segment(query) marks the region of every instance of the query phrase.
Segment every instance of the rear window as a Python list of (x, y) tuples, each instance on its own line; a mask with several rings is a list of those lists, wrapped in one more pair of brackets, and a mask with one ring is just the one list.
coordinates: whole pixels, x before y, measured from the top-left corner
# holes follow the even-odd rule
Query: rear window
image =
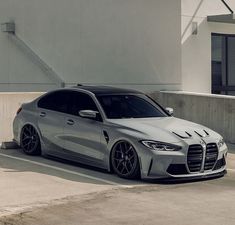
[(68, 91), (56, 91), (58, 92), (53, 92), (48, 94), (40, 99), (38, 103), (38, 107), (41, 108), (64, 113), (67, 113), (68, 109), (69, 93)]

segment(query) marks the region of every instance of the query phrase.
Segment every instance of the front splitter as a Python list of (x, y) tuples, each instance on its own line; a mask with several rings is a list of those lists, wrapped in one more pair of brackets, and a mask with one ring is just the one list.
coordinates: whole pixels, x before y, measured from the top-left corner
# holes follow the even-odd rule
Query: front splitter
[(207, 180), (214, 179), (222, 177), (227, 174), (227, 170), (224, 170), (224, 171), (213, 174), (201, 175), (202, 176), (188, 177), (178, 177), (176, 178), (172, 177), (166, 178), (150, 179), (146, 179), (147, 182), (156, 183), (166, 183), (168, 184), (173, 183), (171, 184), (180, 183), (189, 182), (202, 181)]

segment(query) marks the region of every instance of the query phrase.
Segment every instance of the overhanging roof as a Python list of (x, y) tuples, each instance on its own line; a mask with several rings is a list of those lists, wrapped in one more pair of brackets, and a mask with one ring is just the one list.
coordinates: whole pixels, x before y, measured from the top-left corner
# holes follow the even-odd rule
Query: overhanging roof
[(213, 22), (224, 23), (235, 24), (235, 14), (225, 14), (223, 15), (218, 15), (208, 16), (207, 19), (208, 22)]

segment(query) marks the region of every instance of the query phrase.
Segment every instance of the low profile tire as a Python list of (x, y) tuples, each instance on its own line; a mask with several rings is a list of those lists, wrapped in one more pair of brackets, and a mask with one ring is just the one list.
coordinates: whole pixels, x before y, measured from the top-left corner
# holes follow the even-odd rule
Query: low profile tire
[(125, 141), (121, 141), (117, 143), (116, 143), (111, 153), (111, 159), (112, 167), (114, 171), (119, 177), (127, 179), (134, 179), (139, 178), (140, 172), (140, 168), (139, 163), (138, 156), (135, 149), (134, 148), (129, 142)]
[(21, 133), (21, 147), (24, 152), (25, 153), (29, 155), (39, 155), (41, 154), (41, 150), (40, 139), (38, 134), (34, 127), (30, 125), (27, 125), (23, 127)]

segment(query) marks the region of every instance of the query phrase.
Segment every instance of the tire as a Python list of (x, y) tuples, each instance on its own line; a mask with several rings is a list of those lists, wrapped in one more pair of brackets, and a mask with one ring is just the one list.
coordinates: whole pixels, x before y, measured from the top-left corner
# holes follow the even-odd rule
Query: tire
[(133, 146), (130, 143), (126, 141), (120, 141), (114, 145), (113, 149), (111, 153), (111, 162), (112, 168), (117, 175), (122, 178), (129, 179), (134, 179), (139, 178), (140, 172), (140, 167), (137, 153)]
[(31, 125), (27, 125), (23, 127), (21, 133), (21, 137), (20, 144), (21, 142), (21, 147), (25, 154), (30, 155), (40, 155), (41, 153), (41, 148), (40, 139), (38, 134), (35, 128)]

